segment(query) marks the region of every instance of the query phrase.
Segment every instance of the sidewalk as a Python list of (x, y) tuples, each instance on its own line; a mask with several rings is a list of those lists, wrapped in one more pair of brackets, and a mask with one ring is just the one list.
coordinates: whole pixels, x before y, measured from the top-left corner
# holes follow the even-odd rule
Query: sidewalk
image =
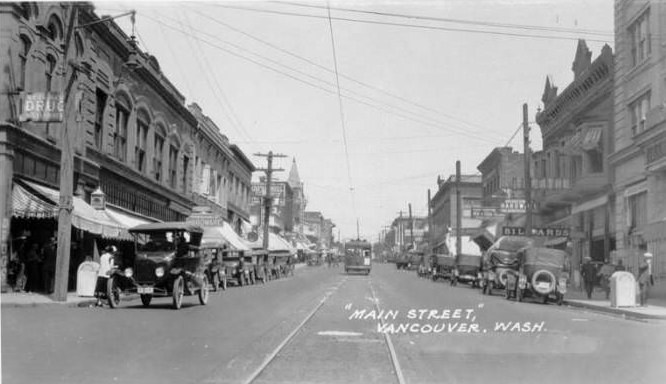
[(610, 300), (605, 300), (605, 292), (598, 287), (593, 291), (591, 299), (587, 299), (586, 291), (570, 289), (565, 295), (564, 303), (574, 307), (586, 308), (592, 310), (626, 316), (627, 317), (641, 319), (659, 319), (666, 320), (666, 280), (655, 281), (655, 285), (650, 288), (648, 299), (648, 305), (645, 307), (635, 306), (637, 307), (626, 307), (614, 308), (610, 306)]

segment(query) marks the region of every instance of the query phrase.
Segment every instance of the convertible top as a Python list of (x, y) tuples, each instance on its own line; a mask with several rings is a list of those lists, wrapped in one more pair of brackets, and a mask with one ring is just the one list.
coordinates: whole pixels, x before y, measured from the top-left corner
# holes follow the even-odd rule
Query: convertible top
[(155, 223), (143, 224), (133, 227), (128, 230), (131, 233), (161, 232), (166, 231), (185, 231), (195, 233), (203, 233), (203, 228), (198, 225), (185, 222), (163, 222), (159, 223)]

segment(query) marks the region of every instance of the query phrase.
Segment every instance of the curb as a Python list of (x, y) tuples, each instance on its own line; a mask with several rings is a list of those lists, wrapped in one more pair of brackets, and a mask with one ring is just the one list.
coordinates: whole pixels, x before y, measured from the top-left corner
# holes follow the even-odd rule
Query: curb
[(638, 313), (617, 308), (611, 308), (598, 306), (585, 303), (575, 302), (564, 300), (563, 303), (564, 304), (571, 307), (583, 308), (598, 312), (607, 313), (618, 315), (621, 315), (628, 318), (638, 319), (653, 320), (666, 320), (666, 315), (654, 315), (650, 314)]

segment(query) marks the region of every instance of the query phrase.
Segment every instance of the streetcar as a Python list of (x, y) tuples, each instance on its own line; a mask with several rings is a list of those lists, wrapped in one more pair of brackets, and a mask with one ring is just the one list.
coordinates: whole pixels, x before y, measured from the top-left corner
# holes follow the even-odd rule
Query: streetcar
[(372, 247), (368, 241), (358, 239), (358, 240), (347, 241), (344, 246), (345, 250), (345, 256), (344, 260), (345, 270), (346, 273), (355, 272), (363, 273), (367, 275), (370, 273), (372, 265), (371, 261)]

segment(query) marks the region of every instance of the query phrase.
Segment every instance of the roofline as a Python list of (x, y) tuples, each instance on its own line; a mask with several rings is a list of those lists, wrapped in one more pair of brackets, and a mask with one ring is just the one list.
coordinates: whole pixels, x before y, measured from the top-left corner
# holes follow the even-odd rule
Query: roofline
[(256, 171), (256, 167), (254, 165), (239, 147), (235, 144), (230, 144), (230, 148), (234, 154), (240, 158), (241, 160), (250, 170), (252, 172)]

